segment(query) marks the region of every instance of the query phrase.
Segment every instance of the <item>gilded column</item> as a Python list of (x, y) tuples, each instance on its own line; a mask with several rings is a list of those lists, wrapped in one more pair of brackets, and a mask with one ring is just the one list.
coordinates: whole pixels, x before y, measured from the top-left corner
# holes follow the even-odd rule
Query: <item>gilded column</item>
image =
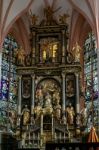
[(65, 94), (66, 90), (65, 87), (66, 89), (65, 84), (65, 73), (62, 73), (62, 109), (64, 113), (65, 111), (65, 104), (66, 106), (65, 101)]
[(79, 113), (80, 109), (79, 111), (80, 107), (80, 102), (79, 101), (80, 97), (79, 93), (80, 95), (79, 88), (80, 88), (79, 83), (79, 73), (75, 73), (76, 79), (76, 113)]
[(65, 50), (66, 52), (65, 47), (65, 30), (62, 30), (62, 63), (65, 63), (65, 57), (66, 59), (65, 52), (66, 54)]
[(35, 93), (35, 75), (30, 76), (32, 77), (32, 88), (31, 101), (31, 115), (33, 113), (34, 105)]
[(22, 76), (21, 75), (17, 78), (19, 79), (18, 82), (18, 115), (21, 115), (21, 109), (22, 97), (22, 92), (21, 88), (22, 90), (21, 84), (22, 80)]

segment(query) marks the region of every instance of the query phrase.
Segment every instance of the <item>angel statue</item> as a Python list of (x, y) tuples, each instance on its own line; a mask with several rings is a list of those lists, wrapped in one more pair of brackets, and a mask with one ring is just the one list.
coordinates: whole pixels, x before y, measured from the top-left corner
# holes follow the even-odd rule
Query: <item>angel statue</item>
[(82, 49), (81, 48), (77, 42), (76, 43), (72, 50), (74, 58), (75, 63), (76, 62), (80, 62), (80, 53)]

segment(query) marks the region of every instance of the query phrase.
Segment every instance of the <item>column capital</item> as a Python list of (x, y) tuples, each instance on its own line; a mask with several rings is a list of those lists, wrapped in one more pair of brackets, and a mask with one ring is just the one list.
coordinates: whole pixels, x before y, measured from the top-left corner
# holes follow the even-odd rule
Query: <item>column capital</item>
[(65, 30), (62, 30), (62, 34), (64, 35), (65, 34)]
[(20, 79), (21, 81), (22, 75), (18, 75), (18, 79)]
[(65, 78), (66, 74), (65, 72), (62, 72), (62, 77)]
[(35, 79), (35, 74), (33, 74), (31, 75), (32, 79)]
[(36, 34), (34, 30), (32, 34), (34, 37)]
[(77, 78), (79, 76), (79, 72), (76, 72), (74, 73)]

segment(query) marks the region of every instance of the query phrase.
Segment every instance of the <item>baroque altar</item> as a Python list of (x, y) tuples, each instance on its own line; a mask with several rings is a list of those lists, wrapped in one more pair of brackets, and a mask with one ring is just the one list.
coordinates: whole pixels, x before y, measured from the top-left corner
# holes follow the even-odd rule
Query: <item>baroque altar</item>
[[(79, 105), (80, 87), (79, 82), (80, 84), (80, 73), (81, 69), (79, 57), (79, 48), (75, 47), (76, 56), (72, 51), (68, 51), (68, 26), (66, 22), (62, 20), (59, 24), (52, 18), (42, 20), (40, 24), (36, 26), (36, 16), (34, 15), (30, 29), (31, 33), (31, 40), (30, 38), (31, 46), (31, 53), (26, 56), (19, 55), (23, 57), (18, 58), (18, 66), (17, 70), (18, 76), (18, 117), (16, 133), (17, 138), (21, 141), (21, 147), (38, 147), (42, 148), (48, 142), (54, 141), (69, 142), (80, 132), (79, 111)], [(20, 49), (21, 54), (24, 54)]]

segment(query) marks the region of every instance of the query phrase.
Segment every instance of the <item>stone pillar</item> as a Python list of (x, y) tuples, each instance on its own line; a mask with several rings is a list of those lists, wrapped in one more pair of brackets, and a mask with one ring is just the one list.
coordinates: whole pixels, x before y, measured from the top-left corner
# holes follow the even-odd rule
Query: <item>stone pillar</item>
[(32, 88), (31, 101), (31, 114), (33, 114), (34, 105), (35, 95), (35, 75), (30, 76), (32, 77)]
[(35, 31), (33, 31), (32, 36), (33, 41), (32, 42), (32, 65), (35, 65)]
[(65, 30), (62, 30), (62, 63), (64, 64), (65, 63), (66, 55), (65, 42)]
[(54, 139), (54, 124), (53, 113), (52, 116), (52, 139)]
[(22, 90), (21, 84), (22, 80), (22, 76), (21, 75), (17, 78), (19, 78), (18, 83), (18, 115), (21, 115), (21, 109), (22, 97), (22, 92), (21, 88)]
[(75, 73), (76, 79), (76, 113), (79, 113), (80, 109), (80, 94), (79, 87), (80, 89), (79, 82), (79, 73)]
[(66, 91), (65, 82), (65, 77), (66, 77), (65, 73), (62, 73), (62, 111), (65, 112), (65, 105), (66, 107), (65, 100), (65, 95)]
[(40, 143), (41, 148), (42, 146), (44, 141), (43, 128), (43, 110), (41, 113), (41, 129), (40, 127), (41, 132), (40, 135), (41, 133), (41, 137), (40, 140), (41, 138)]

